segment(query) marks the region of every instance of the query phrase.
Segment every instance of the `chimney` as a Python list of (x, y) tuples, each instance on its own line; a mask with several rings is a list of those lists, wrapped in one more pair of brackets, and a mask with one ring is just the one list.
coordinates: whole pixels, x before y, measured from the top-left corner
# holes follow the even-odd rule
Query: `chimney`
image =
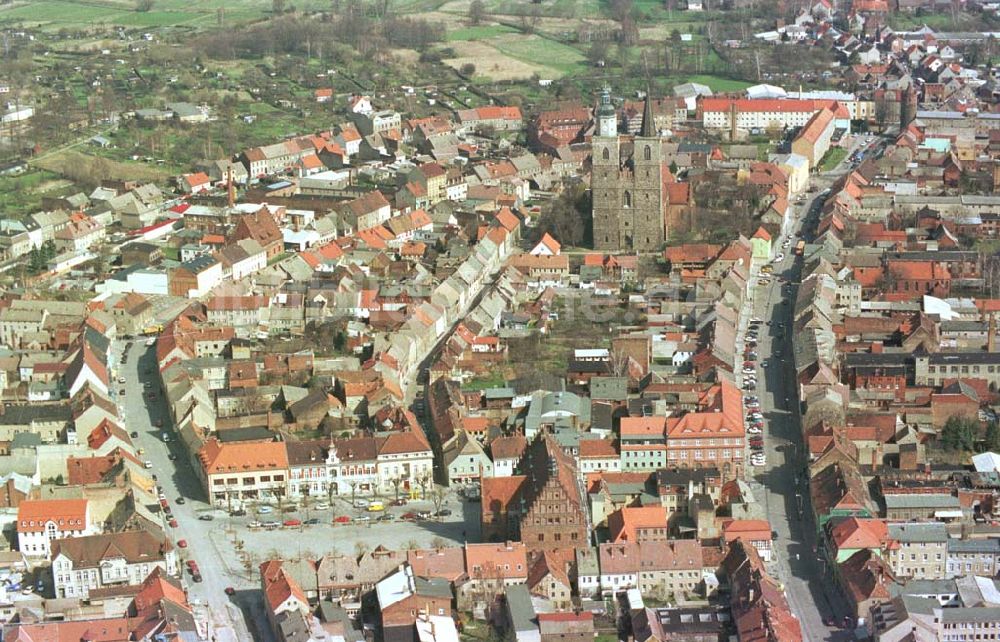
[(873, 354), (882, 354), (884, 346), (882, 341), (878, 340), (873, 342), (871, 346), (870, 352)]

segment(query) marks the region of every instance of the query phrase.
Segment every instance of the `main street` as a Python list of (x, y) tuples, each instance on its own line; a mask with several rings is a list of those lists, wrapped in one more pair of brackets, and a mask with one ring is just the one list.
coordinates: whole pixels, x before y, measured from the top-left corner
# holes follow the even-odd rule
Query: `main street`
[[(821, 206), (825, 190), (850, 167), (846, 158), (835, 169), (812, 178), (814, 191), (795, 211), (782, 236), (774, 240), (775, 253), (784, 252), (783, 260), (773, 263), (773, 276), (768, 284), (755, 286), (752, 315), (763, 320), (757, 350), (763, 366), (757, 391), (765, 421), (765, 443), (766, 463), (763, 467), (751, 467), (750, 474), (756, 482), (757, 500), (763, 504), (775, 536), (772, 571), (783, 584), (793, 613), (799, 618), (805, 640), (853, 640), (852, 632), (839, 627), (848, 612), (824, 561), (817, 553), (817, 534), (809, 493), (807, 465), (808, 459), (802, 440), (801, 413), (793, 351), (793, 315), (795, 299), (802, 274), (802, 259), (793, 254), (795, 241), (809, 212)], [(851, 141), (850, 152), (879, 145), (877, 139)], [(793, 240), (787, 249), (779, 249), (788, 236)]]
[[(149, 463), (178, 523), (176, 528), (171, 528), (164, 517), (162, 526), (174, 541), (184, 540), (190, 545), (178, 551), (189, 599), (196, 611), (210, 625), (209, 637), (220, 641), (256, 639), (265, 642), (273, 639), (263, 615), (260, 593), (253, 584), (253, 590), (241, 591), (232, 599), (224, 591), (231, 583), (223, 564), (219, 546), (229, 546), (228, 542), (209, 535), (213, 522), (199, 520), (198, 516), (205, 513), (216, 514), (205, 502), (201, 484), (174, 434), (169, 413), (162, 393), (156, 364), (155, 347), (147, 346), (144, 338), (130, 342), (117, 342), (115, 346), (117, 369), (114, 386), (118, 398), (119, 410), (127, 431), (138, 434), (132, 440), (142, 452), (139, 458)], [(196, 583), (184, 565), (188, 559), (194, 559), (199, 566), (203, 582)], [(254, 616), (253, 625), (256, 636), (250, 635), (241, 607)], [(126, 360), (123, 364), (121, 354), (130, 343)], [(179, 496), (184, 498), (184, 504), (176, 503)], [(125, 383), (118, 383), (118, 377), (124, 377)]]

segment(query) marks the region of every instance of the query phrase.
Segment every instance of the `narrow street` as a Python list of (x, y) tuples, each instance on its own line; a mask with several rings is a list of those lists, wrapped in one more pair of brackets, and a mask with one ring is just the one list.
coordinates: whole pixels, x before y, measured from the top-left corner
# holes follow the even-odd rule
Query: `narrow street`
[[(817, 533), (809, 495), (807, 454), (802, 441), (801, 411), (793, 350), (793, 322), (794, 306), (803, 267), (802, 257), (793, 256), (794, 243), (810, 210), (820, 206), (825, 190), (848, 169), (846, 159), (837, 168), (811, 178), (815, 189), (802, 204), (797, 206), (782, 238), (775, 239), (774, 253), (784, 252), (783, 261), (773, 263), (773, 275), (768, 285), (755, 285), (752, 315), (763, 320), (757, 348), (761, 366), (757, 394), (765, 420), (765, 466), (749, 468), (753, 484), (774, 532), (772, 571), (783, 584), (791, 609), (800, 619), (804, 640), (853, 640), (853, 633), (837, 626), (848, 612), (823, 558), (817, 554)], [(782, 251), (781, 244), (790, 235), (792, 244)], [(863, 146), (854, 143), (851, 152)], [(877, 139), (867, 146), (878, 145)]]

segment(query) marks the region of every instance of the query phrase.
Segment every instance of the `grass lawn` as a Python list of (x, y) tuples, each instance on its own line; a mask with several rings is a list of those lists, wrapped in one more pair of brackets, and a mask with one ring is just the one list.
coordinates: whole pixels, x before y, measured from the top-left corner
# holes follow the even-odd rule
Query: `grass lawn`
[(462, 390), (479, 391), (490, 388), (502, 387), (506, 386), (506, 380), (502, 372), (495, 372), (487, 376), (474, 378), (470, 380), (462, 386)]
[(819, 164), (820, 171), (828, 171), (834, 168), (848, 155), (848, 151), (841, 147), (832, 147), (825, 155)]
[(459, 28), (449, 32), (446, 37), (448, 41), (459, 41), (485, 39), (509, 33), (518, 33), (515, 28), (505, 25), (479, 25)]
[(753, 85), (752, 83), (713, 75), (703, 74), (685, 77), (681, 82), (690, 82), (703, 84), (707, 86), (714, 92), (734, 92), (743, 90)]
[(514, 59), (531, 64), (540, 64), (566, 75), (579, 71), (584, 58), (583, 54), (578, 50), (570, 46), (536, 36), (529, 36), (521, 38), (509, 38), (501, 37), (491, 40), (490, 44), (502, 53)]
[(29, 213), (40, 208), (43, 195), (53, 196), (63, 194), (69, 189), (67, 181), (61, 181), (57, 174), (37, 169), (18, 176), (0, 177), (0, 210), (9, 216)]

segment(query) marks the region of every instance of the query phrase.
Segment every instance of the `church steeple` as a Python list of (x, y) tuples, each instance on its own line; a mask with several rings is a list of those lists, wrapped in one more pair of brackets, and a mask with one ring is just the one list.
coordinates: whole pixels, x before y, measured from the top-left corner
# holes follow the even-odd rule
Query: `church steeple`
[(652, 114), (651, 96), (647, 88), (647, 90), (644, 105), (643, 116), (640, 131), (640, 136), (642, 137), (653, 138), (657, 136), (655, 125)]
[(598, 135), (604, 137), (614, 137), (618, 135), (618, 123), (617, 114), (611, 101), (610, 90), (606, 85), (602, 92), (601, 97), (600, 105), (597, 112), (598, 126)]

